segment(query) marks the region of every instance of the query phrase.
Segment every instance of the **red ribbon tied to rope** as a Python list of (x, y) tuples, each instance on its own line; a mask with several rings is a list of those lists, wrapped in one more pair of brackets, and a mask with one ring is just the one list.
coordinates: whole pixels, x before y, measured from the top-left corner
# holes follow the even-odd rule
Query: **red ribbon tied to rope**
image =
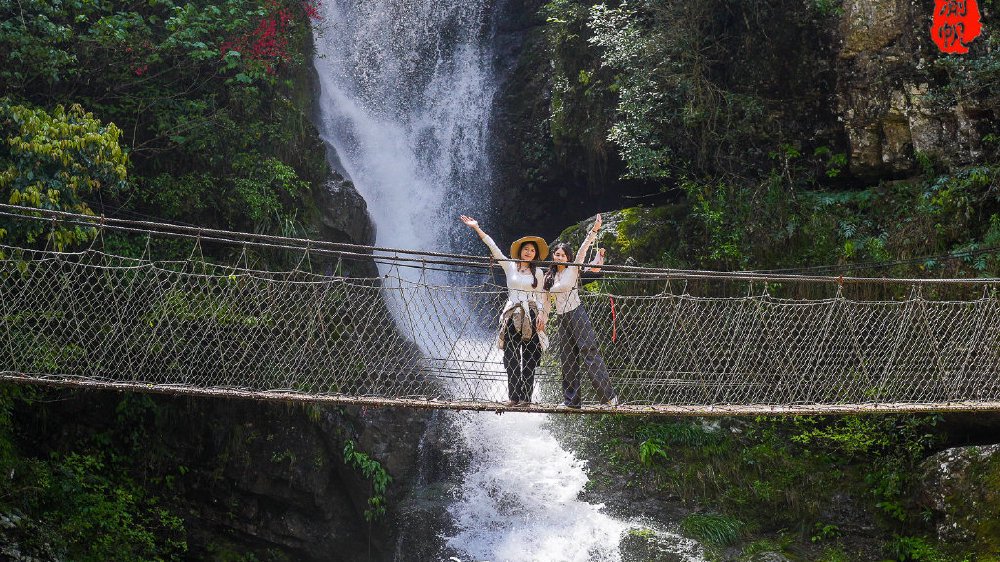
[(617, 337), (616, 328), (616, 312), (614, 298), (609, 296), (610, 306), (611, 306), (612, 328), (612, 334), (611, 338), (612, 342), (616, 342)]

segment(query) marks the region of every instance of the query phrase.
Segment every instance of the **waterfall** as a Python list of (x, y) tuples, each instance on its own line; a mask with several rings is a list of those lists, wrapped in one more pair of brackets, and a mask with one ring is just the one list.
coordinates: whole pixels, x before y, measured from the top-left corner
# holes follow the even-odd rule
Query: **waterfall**
[(400, 0), (325, 0), (321, 9), (323, 20), (317, 27), (317, 66), (321, 85), (322, 134), (336, 152), (344, 171), (367, 202), (377, 229), (377, 242), (379, 246), (434, 250), (453, 249), (448, 230), (453, 230), (460, 209), (465, 212), (484, 211), (473, 204), (490, 185), (486, 137), (495, 86), (491, 71), (492, 62), (484, 41), (488, 23), (485, 3), (465, 0), (408, 1)]
[[(480, 215), (489, 211), (477, 204), (492, 187), (488, 154), (488, 131), (496, 85), (490, 42), (490, 2), (486, 0), (324, 0), (321, 7), (322, 22), (316, 24), (316, 66), (320, 80), (321, 133), (336, 152), (340, 167), (367, 202), (377, 228), (378, 246), (447, 251), (476, 238), (456, 220), (460, 212)], [(468, 413), (455, 417), (460, 436), (473, 459), (448, 510), (455, 532), (443, 539), (442, 551), (454, 560), (619, 560), (618, 541), (632, 524), (607, 516), (600, 507), (576, 499), (587, 480), (582, 463), (561, 447), (547, 428), (547, 415)], [(399, 326), (420, 345), (420, 328), (400, 321)], [(498, 382), (497, 394), (505, 395), (505, 382)], [(480, 341), (476, 349), (489, 349), (489, 343)], [(448, 232), (460, 232), (460, 240), (453, 240)]]

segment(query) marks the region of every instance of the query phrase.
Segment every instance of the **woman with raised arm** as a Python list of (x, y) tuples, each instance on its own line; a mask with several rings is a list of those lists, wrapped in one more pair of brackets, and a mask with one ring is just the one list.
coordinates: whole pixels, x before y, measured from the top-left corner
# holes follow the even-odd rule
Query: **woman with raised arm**
[(542, 287), (544, 275), (534, 262), (545, 260), (548, 254), (548, 247), (543, 238), (532, 236), (526, 236), (515, 241), (510, 248), (510, 261), (502, 252), (491, 237), (482, 231), (475, 219), (461, 214), (461, 221), (474, 230), (480, 238), (489, 248), (494, 258), (499, 260), (505, 274), (508, 291), (508, 298), (500, 317), (500, 329), (497, 346), (503, 349), (503, 362), (508, 378), (509, 405), (530, 404), (534, 386), (534, 372), (540, 361), (543, 348), (547, 346), (547, 338), (544, 331), (548, 316), (547, 296)]
[[(616, 406), (618, 402), (617, 394), (611, 384), (607, 368), (598, 348), (597, 337), (588, 314), (581, 304), (578, 285), (582, 266), (588, 250), (595, 240), (602, 223), (601, 215), (597, 215), (594, 226), (590, 231), (574, 257), (571, 247), (564, 242), (555, 243), (552, 248), (552, 261), (568, 263), (550, 266), (544, 277), (543, 288), (554, 297), (556, 312), (560, 317), (560, 322), (557, 347), (561, 364), (563, 379), (564, 406), (570, 408), (581, 408), (581, 366), (586, 370), (597, 392), (602, 403)], [(601, 253), (592, 264), (599, 272), (604, 257)]]

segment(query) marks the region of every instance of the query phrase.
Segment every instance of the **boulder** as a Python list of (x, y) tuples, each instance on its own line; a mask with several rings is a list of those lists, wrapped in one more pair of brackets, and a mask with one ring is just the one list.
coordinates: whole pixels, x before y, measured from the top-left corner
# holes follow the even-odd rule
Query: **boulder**
[(933, 514), (938, 537), (943, 543), (976, 545), (977, 552), (988, 552), (1000, 555), (1000, 443), (986, 446), (969, 446), (952, 448), (936, 453), (924, 461), (920, 467), (922, 476), (921, 504)]
[(657, 531), (646, 528), (630, 529), (623, 535), (619, 546), (623, 562), (684, 562), (693, 558), (697, 559), (703, 556), (702, 547), (696, 541), (671, 533)]
[(353, 184), (335, 172), (331, 172), (330, 176), (314, 196), (319, 212), (321, 238), (330, 241), (369, 245), (374, 244), (376, 231), (365, 201)]

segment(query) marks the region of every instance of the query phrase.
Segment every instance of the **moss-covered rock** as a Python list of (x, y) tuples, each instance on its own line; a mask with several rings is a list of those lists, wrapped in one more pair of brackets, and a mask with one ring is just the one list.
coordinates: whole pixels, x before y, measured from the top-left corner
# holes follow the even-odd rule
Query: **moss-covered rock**
[(701, 546), (695, 541), (672, 534), (662, 533), (646, 528), (630, 529), (622, 536), (619, 546), (623, 562), (682, 562), (692, 559), (691, 555), (703, 556)]
[(1000, 556), (1000, 444), (984, 446), (970, 446), (947, 449), (928, 458), (921, 464), (923, 502), (935, 518), (937, 535), (943, 543), (948, 544), (974, 546), (981, 556)]

